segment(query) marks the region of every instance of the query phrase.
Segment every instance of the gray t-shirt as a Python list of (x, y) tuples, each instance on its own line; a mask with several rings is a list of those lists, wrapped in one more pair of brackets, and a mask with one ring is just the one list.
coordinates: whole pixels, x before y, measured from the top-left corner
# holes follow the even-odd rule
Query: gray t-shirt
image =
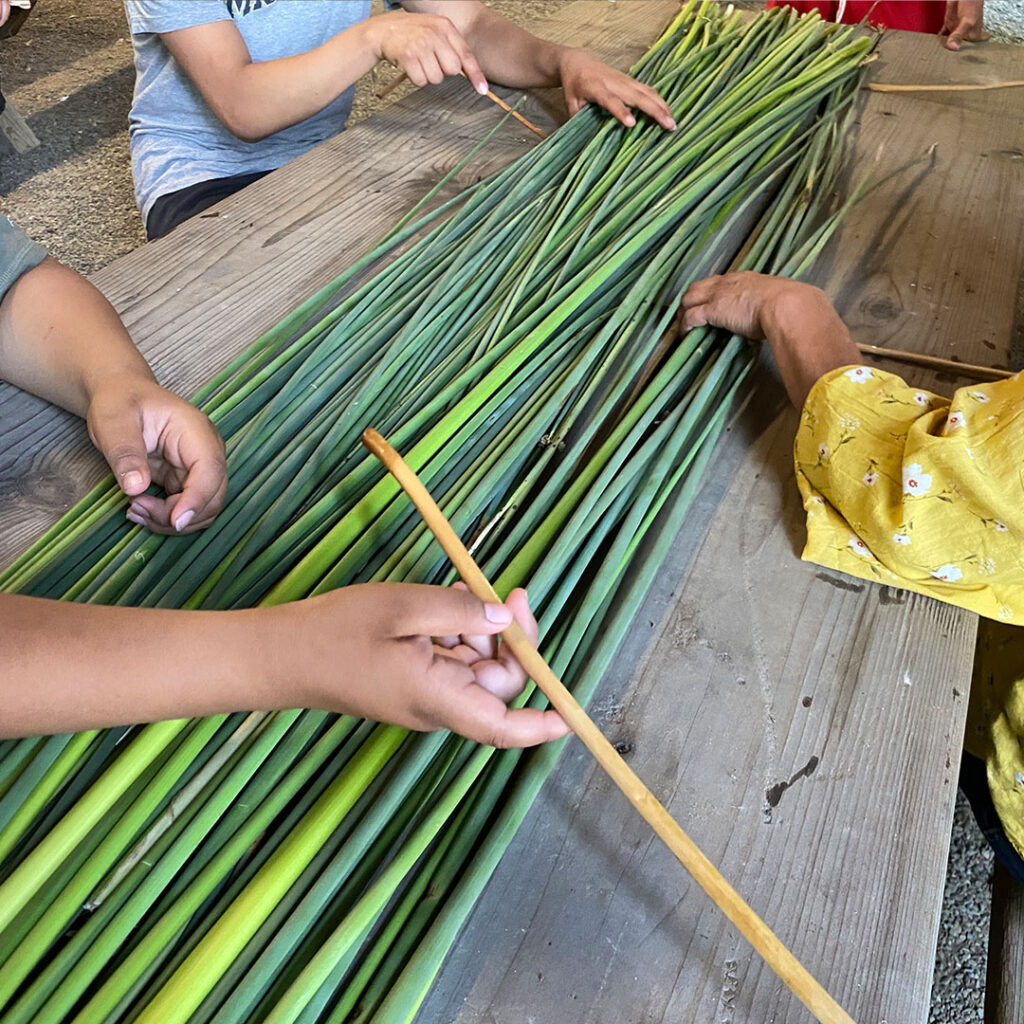
[(130, 120), (131, 155), (137, 202), (145, 220), (156, 198), (203, 181), (278, 168), (343, 129), (351, 108), (353, 89), (347, 91), (314, 116), (255, 143), (242, 142), (222, 125), (160, 39), (158, 34), (219, 21), (234, 20), (255, 63), (305, 53), (370, 16), (370, 0), (125, 0), (135, 55), (136, 81)]
[(6, 217), (0, 214), (0, 301), (17, 280), (27, 271), (41, 263), (46, 256), (45, 249), (30, 239)]

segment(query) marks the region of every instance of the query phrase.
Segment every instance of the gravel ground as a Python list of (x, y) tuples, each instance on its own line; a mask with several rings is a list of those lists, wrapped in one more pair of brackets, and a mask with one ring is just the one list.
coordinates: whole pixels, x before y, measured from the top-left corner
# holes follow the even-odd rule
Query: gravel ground
[[(0, 193), (5, 211), (60, 259), (84, 273), (90, 273), (144, 243), (144, 234), (132, 193), (126, 125), (132, 90), (131, 48), (121, 5), (91, 0), (44, 0), (17, 37), (0, 43), (0, 70), (5, 95), (29, 121), (43, 145), (19, 157), (0, 136)], [(964, 800), (959, 800), (955, 816), (937, 960), (930, 1024), (965, 1024), (982, 1019), (992, 859)], [(1011, 38), (1024, 38), (1024, 4), (990, 0), (985, 8), (992, 31)], [(494, 0), (491, 5), (527, 28), (564, 5), (562, 0)], [(359, 85), (352, 120), (366, 118), (383, 103), (372, 94), (375, 85), (390, 83), (396, 71), (385, 65)], [(404, 93), (400, 87), (383, 102), (392, 102)]]

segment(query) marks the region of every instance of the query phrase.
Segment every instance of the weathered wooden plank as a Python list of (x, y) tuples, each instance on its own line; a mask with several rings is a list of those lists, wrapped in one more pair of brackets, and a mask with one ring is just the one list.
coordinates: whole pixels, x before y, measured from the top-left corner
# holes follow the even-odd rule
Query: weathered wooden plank
[[(164, 384), (189, 395), (231, 357), (364, 253), (484, 136), (502, 113), (460, 79), (420, 90), (187, 223), (166, 238), (142, 247), (92, 277), (114, 304)], [(91, 447), (81, 423), (0, 382), (0, 566), (6, 565), (53, 521), (101, 478), (106, 468)], [(564, 13), (551, 24), (548, 38), (590, 47), (605, 58), (624, 67), (637, 57), (678, 8), (671, 0), (628, 5), (592, 0), (577, 14)], [(537, 143), (535, 135), (512, 123), (449, 185), (448, 195), (503, 167)], [(556, 123), (536, 102), (529, 107), (531, 119), (552, 129)]]
[[(1020, 364), (1011, 362), (1011, 349), (1019, 324), (1018, 295), (1024, 264), (1024, 120), (1024, 89), (977, 93), (868, 94), (859, 113), (849, 180), (874, 179), (880, 187), (850, 213), (812, 277), (832, 296), (857, 341), (921, 352), (978, 364), (1018, 369)], [(932, 68), (932, 79), (948, 70), (952, 81), (969, 81), (977, 65), (958, 62), (930, 37), (906, 33), (886, 33), (879, 48), (882, 59), (870, 69), (873, 81), (919, 81)], [(979, 48), (973, 59), (984, 60), (992, 78), (1020, 77), (1020, 49), (1007, 45)], [(886, 367), (949, 394), (962, 381), (890, 364)]]
[[(828, 573), (797, 560), (804, 529), (791, 466), (792, 412), (776, 418), (783, 397), (763, 377), (716, 463), (704, 523), (693, 516), (653, 599), (637, 613), (638, 633), (669, 603), (660, 635), (644, 661), (642, 636), (635, 636), (629, 653), (646, 665), (630, 681), (606, 679), (597, 702), (610, 737), (630, 748), (633, 766), (751, 903), (858, 1020), (926, 1021), (976, 621), (960, 610)], [(567, 757), (506, 857), (417, 1020), (603, 1022), (807, 1020), (806, 1012), (751, 952), (577, 749)], [(938, 143), (934, 157), (885, 183), (851, 213), (814, 278), (835, 296), (857, 339), (1005, 366), (1013, 334), (1017, 285), (1024, 258), (1018, 162), (1022, 125), (1006, 115), (1006, 97), (991, 106), (952, 93), (941, 100), (870, 93), (860, 108), (853, 175), (883, 178)], [(934, 57), (935, 39), (891, 32), (883, 41), (878, 80), (918, 81), (920, 66)], [(908, 376), (947, 392), (958, 382), (903, 369)], [(1001, 74), (1012, 55), (1005, 50), (990, 59)]]
[[(635, 769), (734, 885), (857, 1020), (926, 1020), (976, 620), (954, 608), (825, 572), (796, 558), (801, 537), (799, 497), (791, 478), (791, 442), (796, 416), (788, 412), (764, 429), (781, 397), (774, 385), (761, 383), (720, 454), (729, 486), (708, 522), (694, 521), (681, 538), (661, 591), (679, 584), (649, 658), (626, 687), (622, 677), (606, 679), (595, 703), (611, 739), (626, 746)], [(597, 1022), (805, 1020), (806, 1012), (733, 930), (579, 749), (566, 758), (511, 848), (417, 1020)], [(638, 632), (657, 615), (658, 596), (637, 614)]]
[[(610, 735), (631, 745), (634, 766), (730, 878), (827, 986), (861, 1019), (924, 1019), (965, 698), (974, 619), (942, 606), (823, 574), (795, 558), (802, 531), (788, 461), (793, 419), (775, 420), (782, 396), (766, 372), (722, 452), (709, 485), (650, 601), (638, 612), (636, 632), (599, 698)], [(572, 747), (495, 878), (419, 1020), (514, 1021), (804, 1020), (804, 1014), (591, 768), (588, 758)], [(495, 114), (456, 82), (392, 107), (182, 229), (97, 275), (165, 379), (186, 391), (361, 252), (483, 133)], [(1, 565), (86, 487), (98, 470), (81, 435), (53, 412), (0, 395), (0, 467)], [(675, 3), (576, 4), (554, 22), (557, 33), (631, 61), (675, 8)], [(881, 189), (853, 215), (867, 219), (832, 248), (840, 257), (823, 269), (849, 316), (861, 300), (857, 269), (879, 236), (888, 243), (878, 273), (899, 281), (913, 250), (882, 234)], [(500, 166), (534, 143), (513, 127), (468, 173)], [(997, 214), (962, 204), (952, 212), (976, 241)], [(1007, 171), (972, 178), (970, 195), (1006, 188)], [(956, 137), (962, 116), (929, 110), (929, 123)], [(861, 119), (861, 152), (877, 147), (877, 115)], [(953, 319), (938, 319), (935, 340), (922, 330), (922, 346), (944, 344)], [(889, 151), (905, 161), (913, 150), (894, 132)], [(962, 301), (978, 316), (984, 312), (977, 288)], [(766, 792), (780, 794), (768, 821)], [(631, 684), (626, 665), (646, 664)], [(940, 252), (929, 266), (942, 283)]]
[(1024, 1018), (1024, 890), (997, 862), (992, 887), (992, 907), (985, 1009), (985, 1024), (1016, 1024)]

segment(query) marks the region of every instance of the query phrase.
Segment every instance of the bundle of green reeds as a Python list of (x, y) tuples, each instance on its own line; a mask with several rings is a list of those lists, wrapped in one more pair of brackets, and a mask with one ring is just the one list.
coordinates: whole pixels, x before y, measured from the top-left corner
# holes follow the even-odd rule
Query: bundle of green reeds
[[(733, 265), (798, 274), (824, 245), (839, 216), (832, 199), (843, 125), (869, 44), (849, 30), (774, 10), (749, 22), (692, 0), (634, 71), (670, 101), (680, 128), (671, 135), (648, 123), (627, 129), (588, 109), (511, 167), (431, 213), (404, 221), (373, 253), (305, 303), (216, 377), (197, 398), (227, 439), (233, 493), (214, 527), (191, 538), (162, 538), (124, 525), (120, 493), (108, 480), (0, 577), (3, 589), (78, 601), (212, 609), (287, 601), (359, 580), (450, 582), (453, 574), (413, 509), (358, 442), (362, 427), (373, 424), (399, 446), (500, 591), (527, 584), (540, 620), (544, 656), (583, 703), (599, 681), (692, 501), (753, 353), (744, 341), (703, 328), (666, 344), (679, 298), (691, 280)], [(0, 1020), (14, 1022), (396, 1021), (411, 1019), (475, 900), (559, 755), (561, 743), (527, 753), (479, 747), (449, 734), (422, 735), (314, 711), (229, 716), (0, 743)]]

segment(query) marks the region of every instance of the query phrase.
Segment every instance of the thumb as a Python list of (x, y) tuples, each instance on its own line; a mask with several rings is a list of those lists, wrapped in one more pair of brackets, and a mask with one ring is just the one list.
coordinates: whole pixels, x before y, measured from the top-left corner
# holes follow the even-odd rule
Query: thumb
[(511, 623), (513, 618), (511, 610), (504, 604), (483, 602), (466, 590), (428, 585), (405, 584), (401, 586), (401, 596), (392, 605), (395, 613), (394, 622), (397, 635), (448, 636), (482, 634), (487, 635), (499, 633)]
[(120, 487), (127, 496), (134, 497), (144, 492), (151, 482), (146, 446), (138, 416), (134, 409), (129, 407), (110, 411), (90, 409), (87, 424), (91, 439), (107, 461)]

